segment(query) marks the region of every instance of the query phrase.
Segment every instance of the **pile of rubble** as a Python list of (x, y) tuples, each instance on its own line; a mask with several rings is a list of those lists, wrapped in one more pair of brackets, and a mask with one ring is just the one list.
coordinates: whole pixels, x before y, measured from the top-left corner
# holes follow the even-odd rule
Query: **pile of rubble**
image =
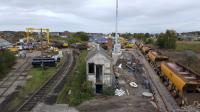
[(194, 104), (192, 105), (186, 106), (181, 108), (181, 111), (190, 112), (200, 112), (200, 103), (198, 102), (194, 102)]

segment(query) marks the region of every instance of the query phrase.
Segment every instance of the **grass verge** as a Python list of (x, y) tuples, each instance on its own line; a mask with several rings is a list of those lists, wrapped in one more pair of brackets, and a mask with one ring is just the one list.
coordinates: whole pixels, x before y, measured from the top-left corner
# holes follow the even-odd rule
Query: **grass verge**
[(200, 52), (200, 42), (194, 42), (182, 41), (178, 41), (176, 45), (176, 50), (178, 51), (191, 50), (195, 52)]
[[(78, 105), (84, 101), (91, 99), (93, 96), (93, 91), (92, 87), (91, 82), (86, 81), (86, 59), (87, 51), (82, 51), (79, 57), (76, 62), (76, 64), (73, 70), (68, 78), (66, 82), (67, 82), (64, 87), (64, 88), (59, 95), (57, 101), (57, 103), (65, 103), (74, 106)], [(69, 92), (70, 91), (72, 92)]]

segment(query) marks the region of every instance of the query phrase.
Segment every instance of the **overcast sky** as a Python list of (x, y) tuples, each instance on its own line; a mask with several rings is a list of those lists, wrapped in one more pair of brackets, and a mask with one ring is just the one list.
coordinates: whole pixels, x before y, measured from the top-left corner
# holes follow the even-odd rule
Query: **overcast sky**
[[(71, 31), (102, 32), (115, 32), (115, 0), (0, 0), (0, 30), (23, 30), (27, 27), (45, 27), (50, 28), (51, 31), (62, 31), (66, 30)], [(188, 31), (195, 31), (200, 30), (200, 0), (119, 0), (119, 32), (148, 32), (153, 33), (162, 32), (168, 29), (174, 29), (179, 32)]]

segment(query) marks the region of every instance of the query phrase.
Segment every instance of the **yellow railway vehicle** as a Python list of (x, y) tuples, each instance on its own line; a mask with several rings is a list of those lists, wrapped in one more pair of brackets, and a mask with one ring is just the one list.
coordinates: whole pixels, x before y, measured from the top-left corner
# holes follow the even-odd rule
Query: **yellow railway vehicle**
[(151, 50), (153, 50), (151, 48), (147, 46), (143, 46), (142, 48), (142, 52), (145, 54), (146, 54)]
[(139, 49), (141, 49), (141, 51), (144, 45), (141, 43), (139, 45)]
[(125, 45), (125, 48), (133, 48), (134, 46), (134, 44), (132, 43), (127, 43), (129, 44)]
[(150, 50), (147, 55), (150, 61), (152, 62), (163, 61), (167, 61), (168, 59), (168, 57), (163, 55), (160, 53), (153, 50)]
[(196, 102), (200, 102), (200, 75), (194, 72), (188, 68), (178, 63), (172, 62), (170, 62), (167, 56), (164, 56), (160, 53), (155, 51), (144, 45), (142, 45), (142, 49), (140, 49), (141, 44), (136, 44), (141, 51), (145, 54), (148, 53), (147, 56), (147, 58), (157, 74), (161, 77), (160, 78), (167, 87), (179, 105), (183, 106), (187, 105), (191, 105), (195, 103)]
[(178, 102), (181, 105), (190, 105), (194, 103), (196, 101), (200, 102), (200, 76), (192, 71), (181, 65), (176, 63), (170, 62), (162, 62), (160, 66), (160, 68), (166, 84), (174, 96), (177, 96)]
[(141, 42), (135, 42), (135, 45), (140, 49), (142, 49), (143, 45)]

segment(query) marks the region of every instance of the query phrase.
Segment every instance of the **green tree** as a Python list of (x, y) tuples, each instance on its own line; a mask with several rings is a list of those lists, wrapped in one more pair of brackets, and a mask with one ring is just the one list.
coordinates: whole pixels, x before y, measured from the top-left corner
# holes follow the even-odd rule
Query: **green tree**
[(164, 48), (165, 44), (165, 34), (164, 33), (160, 33), (157, 39), (156, 43), (159, 47), (160, 48)]
[(121, 34), (120, 36), (129, 40), (133, 38), (133, 35), (130, 33), (126, 33), (128, 32)]
[(146, 39), (145, 39), (144, 43), (147, 44), (154, 44), (154, 40), (152, 38), (148, 38)]
[(83, 32), (78, 32), (73, 34), (72, 33), (72, 38), (74, 38), (78, 39), (82, 41), (88, 41), (89, 39), (89, 37), (87, 33)]
[(176, 47), (177, 34), (176, 31), (172, 30), (167, 30), (166, 33), (161, 33), (158, 37), (156, 43), (159, 47), (160, 48), (171, 49), (175, 49)]
[(149, 33), (145, 33), (145, 38), (150, 38), (150, 34)]

